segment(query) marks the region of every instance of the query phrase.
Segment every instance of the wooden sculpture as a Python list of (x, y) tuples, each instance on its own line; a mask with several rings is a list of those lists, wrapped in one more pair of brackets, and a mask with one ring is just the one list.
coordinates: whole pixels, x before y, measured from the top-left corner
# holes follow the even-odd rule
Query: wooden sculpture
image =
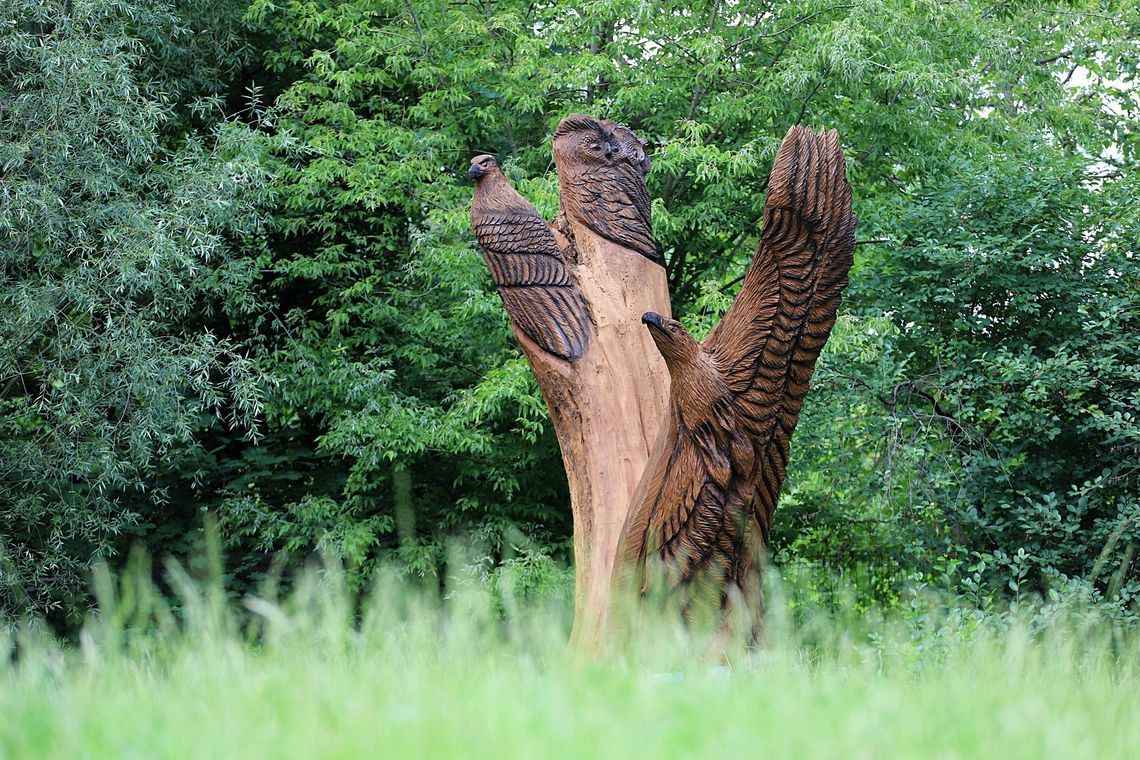
[(468, 174), (477, 181), (471, 223), (512, 322), (516, 338), (531, 365), (550, 412), (568, 478), (574, 522), (576, 594), (573, 640), (587, 649), (601, 642), (618, 542), (632, 496), (643, 473), (668, 405), (668, 371), (650, 336), (641, 328), (640, 317), (646, 310), (670, 314), (667, 280), (651, 235), (645, 174), (649, 166), (642, 142), (628, 129), (586, 116), (570, 116), (559, 125), (553, 144), (561, 197), (560, 214), (549, 227), (511, 186), (490, 155), (473, 158)]
[(629, 129), (610, 121), (601, 121), (589, 116), (576, 115), (563, 119), (555, 133), (552, 148), (559, 171), (561, 196), (564, 213), (604, 238), (636, 252), (656, 263), (662, 263), (651, 230), (651, 206), (644, 177), (652, 167), (644, 151), (644, 143)]
[(633, 585), (643, 594), (654, 590), (654, 582), (683, 592), (678, 601), (687, 616), (695, 613), (694, 605), (715, 603), (717, 618), (742, 603), (755, 631), (762, 607), (759, 569), (789, 457), (789, 446), (819, 353), (830, 334), (852, 262), (855, 227), (851, 191), (845, 177), (844, 162), (835, 131), (816, 134), (797, 125), (785, 137), (771, 173), (759, 244), (741, 290), (727, 314), (703, 342), (698, 343), (679, 322), (651, 312), (642, 318), (666, 362), (673, 383), (667, 425), (636, 494), (619, 549), (618, 587)]
[(612, 590), (649, 592), (658, 581), (667, 590), (681, 589), (687, 614), (692, 613), (692, 587), (708, 588), (721, 615), (738, 603), (756, 620), (760, 611), (759, 563), (787, 463), (789, 444), (818, 354), (829, 335), (851, 263), (855, 220), (837, 136), (794, 127), (782, 143), (771, 177), (759, 247), (735, 302), (718, 327), (700, 344), (671, 317), (667, 284), (650, 224), (650, 204), (644, 178), (651, 166), (642, 141), (629, 129), (610, 121), (577, 115), (562, 120), (552, 145), (559, 176), (561, 211), (551, 226), (510, 185), (491, 155), (473, 158), (469, 175), (477, 180), (471, 222), (521, 346), (536, 375), (557, 432), (570, 487), (575, 528), (576, 596), (574, 639), (589, 648), (601, 643)]

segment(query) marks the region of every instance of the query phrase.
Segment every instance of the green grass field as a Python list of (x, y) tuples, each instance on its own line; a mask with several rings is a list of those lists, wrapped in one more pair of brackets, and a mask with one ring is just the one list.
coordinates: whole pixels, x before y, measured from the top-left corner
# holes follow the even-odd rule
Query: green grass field
[(144, 584), (103, 585), (103, 618), (89, 625), (76, 644), (61, 646), (25, 630), (0, 641), (0, 756), (7, 758), (143, 757), (958, 757), (1140, 757), (1139, 641), (1096, 623), (1055, 625), (1031, 635), (1026, 628), (969, 625), (946, 618), (921, 624), (856, 618), (845, 622), (820, 616), (792, 624), (773, 601), (769, 643), (761, 652), (734, 657), (731, 667), (711, 667), (693, 653), (702, 649), (675, 632), (660, 632), (631, 655), (585, 663), (566, 648), (565, 610), (522, 606), (505, 623), (479, 591), (457, 592), (440, 602), (392, 585), (357, 608), (331, 579), (312, 578), (279, 605), (259, 598), (229, 605), (182, 582), (182, 606), (175, 614)]

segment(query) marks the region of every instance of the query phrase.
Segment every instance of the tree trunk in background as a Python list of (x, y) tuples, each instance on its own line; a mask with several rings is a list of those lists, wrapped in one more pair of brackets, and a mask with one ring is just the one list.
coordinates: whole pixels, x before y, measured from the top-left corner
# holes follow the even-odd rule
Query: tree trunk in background
[(667, 410), (670, 375), (641, 318), (646, 311), (671, 314), (666, 272), (661, 266), (562, 216), (554, 226), (569, 234), (576, 250), (569, 252), (566, 259), (577, 262), (575, 276), (591, 307), (595, 330), (585, 356), (571, 363), (541, 350), (516, 327), (514, 332), (532, 367), (547, 404), (557, 434), (568, 479), (573, 513), (576, 593), (572, 643), (582, 650), (596, 650), (602, 642), (615, 553), (633, 494), (638, 485)]

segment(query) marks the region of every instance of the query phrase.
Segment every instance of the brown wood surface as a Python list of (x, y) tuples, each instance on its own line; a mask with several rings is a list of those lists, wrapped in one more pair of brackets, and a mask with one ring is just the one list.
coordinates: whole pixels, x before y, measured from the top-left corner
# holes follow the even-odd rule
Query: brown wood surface
[(679, 322), (657, 313), (642, 318), (666, 361), (672, 382), (668, 423), (633, 502), (622, 538), (615, 579), (619, 599), (630, 594), (665, 593), (679, 606), (686, 618), (726, 622), (729, 616), (746, 619), (753, 635), (758, 634), (762, 605), (760, 567), (788, 460), (790, 443), (817, 359), (831, 331), (851, 264), (856, 220), (836, 132), (818, 134), (798, 126), (791, 129), (780, 147), (770, 178), (760, 242), (741, 289), (730, 310), (703, 343), (698, 343)]
[(539, 349), (516, 325), (515, 333), (534, 370), (556, 429), (569, 484), (574, 524), (576, 599), (572, 641), (585, 650), (594, 650), (602, 643), (613, 567), (622, 527), (667, 410), (669, 376), (663, 360), (639, 319), (646, 310), (670, 309), (665, 272), (660, 266), (568, 221), (572, 228), (580, 263), (574, 268), (582, 291), (591, 306), (595, 327), (586, 355), (574, 362), (567, 362)]
[(829, 336), (851, 264), (855, 219), (837, 135), (794, 127), (784, 140), (773, 168), (758, 249), (731, 310), (702, 344), (670, 317), (669, 286), (650, 227), (650, 205), (644, 178), (650, 167), (643, 143), (631, 130), (608, 121), (575, 114), (560, 123), (552, 145), (559, 174), (561, 210), (552, 227), (510, 185), (490, 155), (473, 158), (470, 174), (477, 182), (471, 222), (521, 346), (531, 364), (550, 411), (568, 478), (574, 522), (576, 597), (573, 641), (586, 650), (597, 650), (605, 639), (615, 588), (624, 599), (649, 591), (654, 583), (677, 598), (687, 618), (702, 604), (715, 619), (739, 607), (758, 623), (761, 606), (759, 567), (788, 460), (790, 442), (819, 352)]
[(669, 378), (664, 362), (639, 320), (646, 310), (670, 314), (668, 283), (651, 233), (649, 200), (644, 178), (650, 167), (642, 141), (627, 127), (577, 114), (562, 121), (555, 135), (553, 149), (560, 182), (561, 212), (551, 229), (532, 206), (510, 185), (491, 155), (474, 157), (469, 175), (476, 179), (471, 224), (512, 322), (513, 330), (534, 371), (552, 417), (568, 479), (574, 523), (576, 597), (573, 641), (587, 651), (601, 645), (618, 540), (634, 493), (667, 410)]

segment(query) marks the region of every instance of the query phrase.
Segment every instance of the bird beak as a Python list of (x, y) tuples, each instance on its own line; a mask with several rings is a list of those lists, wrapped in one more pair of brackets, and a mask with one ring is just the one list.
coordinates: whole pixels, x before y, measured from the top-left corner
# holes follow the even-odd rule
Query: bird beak
[(475, 179), (483, 176), (486, 172), (476, 165), (472, 164), (467, 173), (467, 177), (470, 179)]
[(641, 319), (642, 323), (659, 331), (665, 331), (661, 315), (655, 312), (646, 312)]
[(610, 159), (616, 151), (616, 149), (611, 142), (605, 142), (605, 158)]

